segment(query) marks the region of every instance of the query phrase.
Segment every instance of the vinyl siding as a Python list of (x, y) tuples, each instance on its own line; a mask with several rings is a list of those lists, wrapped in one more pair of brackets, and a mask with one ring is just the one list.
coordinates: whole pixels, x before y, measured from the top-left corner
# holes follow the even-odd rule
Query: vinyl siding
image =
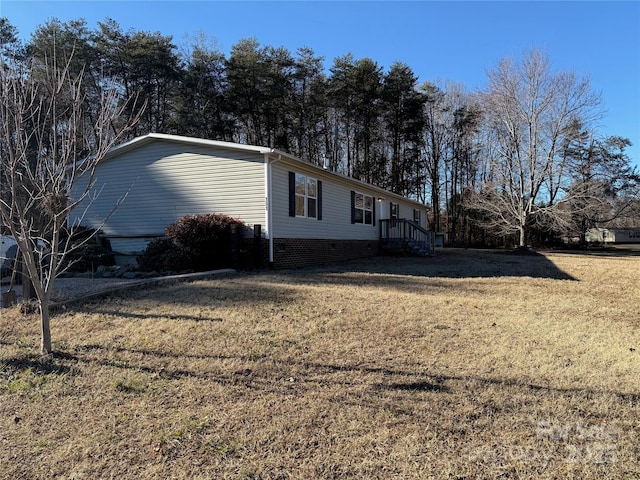
[[(272, 229), (274, 238), (293, 238), (352, 240), (377, 240), (379, 236), (379, 228), (378, 223), (379, 207), (376, 201), (376, 226), (351, 223), (351, 189), (376, 197), (374, 193), (358, 186), (353, 187), (337, 182), (329, 175), (322, 175), (317, 171), (306, 171), (302, 168), (295, 168), (280, 164), (276, 164), (272, 166), (273, 197), (272, 201), (273, 215), (273, 224)], [(322, 219), (293, 217), (289, 216), (289, 203), (288, 174), (292, 170), (322, 181)]]
[[(266, 223), (265, 206), (264, 165), (262, 155), (255, 153), (180, 144), (168, 141), (154, 141), (106, 160), (97, 167), (94, 192), (98, 196), (90, 205), (88, 201), (75, 211), (71, 220), (90, 227), (99, 227), (107, 217), (102, 229), (106, 236), (129, 236), (162, 234), (165, 228), (183, 216), (201, 213), (223, 213), (240, 219), (249, 225), (260, 224), (264, 227)], [(114, 206), (123, 196), (127, 196), (117, 210), (109, 217)], [(84, 219), (80, 219), (85, 209)]]

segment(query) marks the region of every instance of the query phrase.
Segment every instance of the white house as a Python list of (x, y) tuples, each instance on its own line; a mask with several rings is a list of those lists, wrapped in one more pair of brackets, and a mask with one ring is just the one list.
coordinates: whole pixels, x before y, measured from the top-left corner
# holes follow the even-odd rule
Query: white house
[[(259, 225), (265, 248), (265, 260), (277, 267), (306, 265), (378, 255), (382, 241), (401, 237), (406, 240), (405, 246), (412, 246), (417, 241), (424, 245), (416, 251), (432, 252), (432, 241), (427, 231), (427, 210), (425, 205), (374, 186), (324, 169), (280, 151), (269, 148), (194, 138), (152, 133), (114, 147), (97, 166), (92, 198), (73, 212), (70, 221), (101, 230), (115, 252), (132, 255), (141, 252), (150, 240), (163, 234), (166, 227), (185, 215), (204, 213), (220, 213), (239, 218), (251, 229)], [(114, 212), (114, 207), (123, 198), (122, 202)]]
[(590, 243), (621, 244), (629, 244), (640, 243), (640, 229), (636, 228), (591, 228), (586, 233), (585, 240)]

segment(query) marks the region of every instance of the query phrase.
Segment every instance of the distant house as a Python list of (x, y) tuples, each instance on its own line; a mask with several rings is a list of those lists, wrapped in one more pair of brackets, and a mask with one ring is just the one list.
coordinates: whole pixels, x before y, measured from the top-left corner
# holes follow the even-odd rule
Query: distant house
[(589, 243), (610, 243), (625, 244), (640, 243), (640, 228), (591, 228), (586, 232), (585, 240)]
[[(265, 261), (276, 267), (301, 266), (378, 255), (382, 246), (411, 248), (418, 254), (432, 253), (433, 243), (427, 230), (426, 205), (359, 181), (324, 169), (282, 152), (269, 148), (194, 138), (152, 133), (114, 147), (97, 166), (92, 200), (74, 211), (70, 221), (101, 230), (116, 253), (132, 255), (140, 253), (152, 238), (162, 236), (166, 227), (185, 215), (204, 213), (222, 213), (241, 219), (248, 227), (261, 232)], [(113, 208), (122, 197), (126, 198), (113, 213)]]

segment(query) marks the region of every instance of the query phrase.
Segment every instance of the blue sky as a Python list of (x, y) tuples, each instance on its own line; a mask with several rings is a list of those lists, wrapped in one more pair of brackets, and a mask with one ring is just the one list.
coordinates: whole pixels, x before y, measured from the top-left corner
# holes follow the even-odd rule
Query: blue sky
[(491, 69), (504, 57), (520, 58), (524, 51), (535, 47), (546, 52), (555, 70), (568, 70), (590, 78), (593, 89), (602, 94), (605, 116), (599, 123), (599, 132), (604, 135), (618, 135), (629, 138), (634, 145), (627, 153), (640, 168), (640, 1), (602, 2), (580, 1), (565, 2), (399, 1), (171, 1), (58, 1), (0, 0), (0, 16), (5, 16), (18, 28), (23, 39), (28, 39), (37, 26), (54, 17), (64, 21), (85, 17), (91, 29), (107, 17), (113, 18), (126, 30), (160, 31), (163, 35), (172, 35), (177, 45), (199, 31), (216, 40), (218, 48), (226, 54), (235, 43), (244, 38), (255, 37), (262, 45), (283, 46), (294, 52), (302, 46), (311, 47), (317, 55), (325, 57), (325, 67), (330, 67), (334, 58), (351, 53), (357, 58), (370, 57), (386, 69), (396, 60), (409, 64), (421, 81), (440, 83), (451, 80), (463, 84), (470, 90), (486, 87), (486, 71)]

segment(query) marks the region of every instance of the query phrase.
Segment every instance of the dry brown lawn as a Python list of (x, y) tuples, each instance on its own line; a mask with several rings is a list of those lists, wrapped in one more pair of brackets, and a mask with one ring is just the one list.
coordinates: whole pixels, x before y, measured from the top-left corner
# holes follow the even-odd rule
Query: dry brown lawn
[(433, 259), (387, 257), (317, 269), (230, 275), (212, 279), (139, 290), (67, 309), (53, 318), (54, 358), (39, 359), (36, 317), (21, 318), (15, 310), (3, 310), (0, 325), (0, 479), (172, 479), (497, 479), (640, 479), (640, 256), (556, 253), (522, 256), (490, 252), (445, 250)]

